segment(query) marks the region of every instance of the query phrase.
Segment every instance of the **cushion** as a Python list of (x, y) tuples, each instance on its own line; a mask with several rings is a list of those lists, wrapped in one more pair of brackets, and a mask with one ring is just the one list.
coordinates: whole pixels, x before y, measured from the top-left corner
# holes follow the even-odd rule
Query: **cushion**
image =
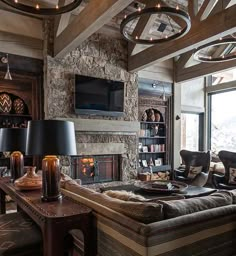
[(230, 167), (229, 170), (229, 179), (228, 183), (231, 184), (236, 185), (236, 168)]
[[(30, 256), (35, 255), (42, 255), (41, 253), (42, 241), (41, 232), (36, 224), (26, 215), (22, 212), (16, 212), (18, 213), (13, 213), (0, 215), (0, 232), (1, 236), (0, 245), (0, 255), (15, 255), (13, 256), (21, 255)], [(24, 252), (24, 254), (21, 253)]]
[(123, 214), (127, 216), (140, 222), (147, 223), (158, 221), (163, 219), (162, 205), (157, 203), (141, 202), (130, 202), (124, 201), (114, 198), (112, 198), (104, 194), (99, 193), (92, 190), (79, 185), (75, 180), (69, 180), (64, 183), (66, 189), (70, 191), (97, 203), (101, 204), (101, 205)]
[(130, 191), (122, 190), (117, 191), (115, 190), (107, 190), (102, 193), (113, 198), (115, 198), (126, 201), (147, 201), (147, 199), (144, 199), (146, 198), (140, 195), (137, 195)]
[(160, 201), (163, 205), (164, 217), (167, 219), (176, 217), (201, 211), (218, 207), (232, 204), (232, 197), (229, 193), (225, 192), (221, 193), (220, 191), (209, 196), (192, 198), (190, 199), (177, 200), (169, 201)]
[(187, 177), (193, 179), (200, 173), (201, 173), (203, 167), (201, 166), (189, 166), (188, 173)]

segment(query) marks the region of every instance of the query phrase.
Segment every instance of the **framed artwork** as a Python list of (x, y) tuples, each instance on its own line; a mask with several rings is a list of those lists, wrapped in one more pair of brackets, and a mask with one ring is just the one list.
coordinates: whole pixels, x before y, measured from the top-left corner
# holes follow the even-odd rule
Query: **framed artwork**
[(148, 152), (148, 147), (147, 146), (143, 146), (142, 148), (143, 152)]
[(159, 166), (163, 165), (163, 161), (162, 158), (157, 158), (159, 159), (155, 159), (155, 160), (154, 163), (155, 161), (155, 166)]
[(142, 160), (142, 163), (143, 167), (148, 167), (147, 161), (146, 160)]

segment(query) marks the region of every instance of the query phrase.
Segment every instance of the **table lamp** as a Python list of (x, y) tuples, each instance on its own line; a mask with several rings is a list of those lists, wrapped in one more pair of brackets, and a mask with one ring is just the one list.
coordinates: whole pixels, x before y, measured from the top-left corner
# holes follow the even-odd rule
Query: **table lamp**
[(26, 148), (26, 141), (27, 129), (25, 128), (1, 128), (0, 131), (0, 150), (1, 152), (8, 151), (13, 151), (10, 156), (10, 163), (11, 177), (11, 181), (14, 182), (15, 180), (23, 175), (24, 163), (24, 158), (22, 153), (20, 152), (25, 152)]
[(76, 144), (74, 127), (74, 123), (69, 121), (53, 120), (34, 120), (28, 122), (27, 136), (26, 145), (26, 155), (41, 155), (45, 157), (42, 161), (42, 201), (55, 201), (61, 199), (60, 188), (60, 164), (57, 155), (76, 155)]

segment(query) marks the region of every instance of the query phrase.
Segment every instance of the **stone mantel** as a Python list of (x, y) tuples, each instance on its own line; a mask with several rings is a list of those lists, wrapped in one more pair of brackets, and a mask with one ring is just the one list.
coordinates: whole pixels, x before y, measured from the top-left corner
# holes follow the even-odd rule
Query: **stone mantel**
[(74, 122), (75, 127), (75, 131), (94, 132), (114, 132), (133, 133), (137, 133), (139, 130), (139, 122), (137, 121), (120, 121), (114, 120), (94, 119), (89, 119), (69, 118), (55, 118), (58, 120), (70, 121)]
[(78, 155), (107, 155), (122, 154), (127, 153), (127, 151), (124, 143), (78, 143), (76, 144)]

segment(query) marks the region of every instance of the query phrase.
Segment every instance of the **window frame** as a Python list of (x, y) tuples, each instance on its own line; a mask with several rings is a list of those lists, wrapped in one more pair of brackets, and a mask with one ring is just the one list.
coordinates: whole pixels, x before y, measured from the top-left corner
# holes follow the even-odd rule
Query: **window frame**
[(181, 115), (184, 114), (194, 114), (198, 116), (199, 117), (198, 134), (198, 151), (203, 151), (204, 149), (204, 112), (200, 112), (188, 111), (184, 110), (186, 111), (181, 111)]

